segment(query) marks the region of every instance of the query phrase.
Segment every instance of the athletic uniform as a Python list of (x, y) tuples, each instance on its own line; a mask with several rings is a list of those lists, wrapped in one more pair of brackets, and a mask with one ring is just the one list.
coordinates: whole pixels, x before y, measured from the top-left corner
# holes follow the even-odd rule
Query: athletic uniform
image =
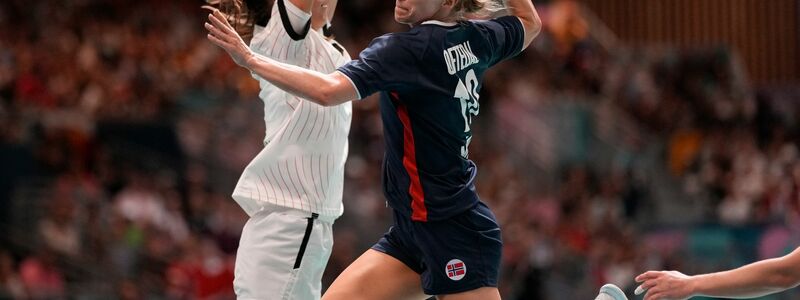
[(380, 107), (384, 128), (386, 153), (383, 164), (382, 184), (388, 204), (394, 211), (394, 225), (373, 248), (399, 259), (421, 275), (424, 292), (433, 295), (457, 293), (485, 286), (496, 286), (502, 245), (499, 227), (491, 211), (478, 198), (474, 185), (476, 166), (468, 157), (468, 147), (471, 137), (470, 123), (479, 112), (478, 95), (484, 73), (490, 66), (520, 53), (524, 42), (524, 29), (518, 17), (508, 16), (491, 20), (448, 23), (433, 21), (424, 22), (407, 32), (388, 34), (375, 39), (359, 58), (337, 69), (351, 80), (361, 99), (375, 92), (381, 92)]
[[(259, 97), (263, 100), (266, 128), (264, 147), (244, 171), (232, 195), (237, 202), (251, 217), (244, 227), (236, 259), (234, 287), (238, 299), (320, 299), (321, 278), (332, 249), (332, 224), (343, 212), (342, 199), (343, 172), (348, 150), (347, 138), (351, 120), (351, 103), (346, 103), (332, 107), (324, 107), (285, 92), (254, 74), (260, 85), (261, 90)], [(327, 40), (323, 34), (310, 29), (310, 16), (286, 0), (278, 0), (273, 7), (271, 16), (264, 26), (256, 26), (250, 47), (254, 52), (278, 61), (329, 74), (351, 59), (349, 55), (334, 41)]]

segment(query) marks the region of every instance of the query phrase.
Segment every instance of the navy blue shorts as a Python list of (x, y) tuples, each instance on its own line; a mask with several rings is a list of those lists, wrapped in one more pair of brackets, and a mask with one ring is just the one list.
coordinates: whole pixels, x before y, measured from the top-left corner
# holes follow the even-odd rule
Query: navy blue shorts
[(475, 207), (451, 218), (439, 221), (416, 222), (394, 210), (394, 224), (372, 248), (398, 259), (420, 275), (424, 292), (429, 295), (438, 295), (458, 293), (488, 286), (497, 287), (502, 247), (501, 231), (494, 215), (484, 203), (479, 202)]

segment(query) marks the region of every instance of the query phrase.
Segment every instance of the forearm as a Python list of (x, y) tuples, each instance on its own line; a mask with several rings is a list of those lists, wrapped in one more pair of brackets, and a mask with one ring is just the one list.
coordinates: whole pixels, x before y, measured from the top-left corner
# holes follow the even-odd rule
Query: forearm
[(346, 89), (336, 88), (342, 84), (340, 76), (334, 76), (292, 65), (278, 62), (270, 58), (254, 54), (246, 61), (246, 68), (279, 88), (296, 96), (316, 103), (325, 106), (337, 105), (355, 99), (356, 95)]
[(334, 72), (330, 74), (325, 74), (292, 65), (281, 63), (266, 57), (257, 54), (251, 50), (229, 24), (222, 13), (214, 9), (209, 16), (209, 22), (204, 25), (209, 31), (208, 38), (211, 42), (225, 50), (231, 57), (235, 63), (248, 69), (279, 88), (300, 97), (324, 106), (333, 106), (347, 101), (356, 99), (358, 94), (354, 86), (346, 76), (338, 72)]
[(778, 292), (797, 286), (799, 282), (797, 274), (792, 270), (800, 266), (788, 266), (784, 258), (776, 258), (757, 262), (734, 270), (694, 276), (691, 279), (695, 295), (716, 297), (739, 298), (749, 298), (761, 296)]
[(522, 22), (525, 29), (525, 39), (524, 48), (526, 48), (539, 33), (542, 27), (542, 22), (531, 0), (506, 0), (506, 5), (511, 15), (518, 17)]

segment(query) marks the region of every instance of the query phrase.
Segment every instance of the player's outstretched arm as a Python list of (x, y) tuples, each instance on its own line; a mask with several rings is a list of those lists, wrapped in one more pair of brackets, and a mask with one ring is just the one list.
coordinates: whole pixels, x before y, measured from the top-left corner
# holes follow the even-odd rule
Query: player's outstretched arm
[(246, 68), (278, 87), (292, 94), (324, 106), (331, 106), (357, 99), (357, 92), (355, 88), (346, 76), (338, 72), (325, 74), (295, 66), (278, 62), (263, 56), (258, 55), (250, 50), (245, 43), (226, 20), (222, 13), (214, 9), (209, 16), (209, 22), (204, 24), (209, 33), (207, 37), (211, 42), (225, 50), (237, 64)]
[(638, 295), (643, 291), (647, 292), (644, 300), (673, 299), (686, 299), (693, 296), (702, 296), (736, 298), (753, 298), (778, 292), (795, 287), (800, 284), (800, 247), (787, 255), (779, 258), (769, 259), (757, 262), (732, 270), (715, 273), (688, 276), (676, 271), (648, 271), (636, 277), (636, 281), (642, 283), (636, 291)]
[(540, 32), (542, 27), (542, 22), (531, 0), (507, 0), (506, 5), (511, 14), (519, 18), (522, 23), (525, 30), (525, 35), (523, 47), (524, 50)]

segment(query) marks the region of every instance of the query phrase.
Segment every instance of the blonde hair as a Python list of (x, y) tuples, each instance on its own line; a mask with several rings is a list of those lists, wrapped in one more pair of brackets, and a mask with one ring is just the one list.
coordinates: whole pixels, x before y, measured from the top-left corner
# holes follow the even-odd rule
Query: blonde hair
[(471, 18), (488, 18), (493, 16), (506, 8), (502, 0), (457, 0), (458, 1), (453, 10), (459, 20)]

